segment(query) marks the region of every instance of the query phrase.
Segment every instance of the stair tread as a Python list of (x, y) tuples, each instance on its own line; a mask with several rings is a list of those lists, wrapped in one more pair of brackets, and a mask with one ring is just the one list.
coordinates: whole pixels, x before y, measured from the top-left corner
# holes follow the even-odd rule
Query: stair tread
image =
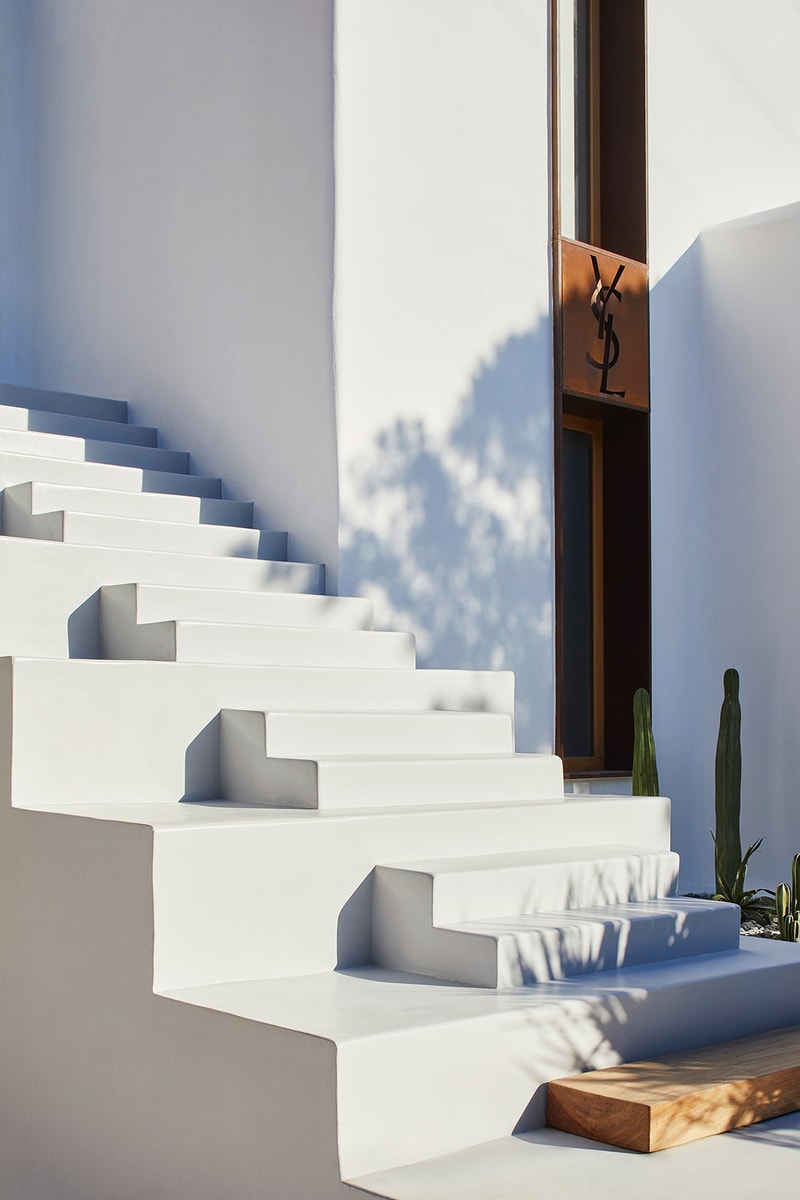
[[(97, 546), (56, 542), (47, 544), (60, 546), (67, 550), (75, 548), (84, 551), (95, 551), (99, 554), (108, 553), (136, 555), (144, 554), (160, 557), (167, 557), (199, 563), (234, 565), (232, 569), (247, 571), (251, 569), (256, 574), (266, 566), (291, 567), (310, 567), (319, 568), (320, 564), (298, 562), (291, 560), (276, 560), (193, 553), (168, 549), (164, 550), (146, 547)], [(0, 540), (41, 543), (40, 539), (23, 538), (0, 534)]]
[(583, 1197), (600, 1200), (639, 1200), (643, 1197), (690, 1195), (697, 1180), (714, 1180), (714, 1190), (708, 1195), (735, 1197), (739, 1200), (761, 1200), (767, 1190), (778, 1191), (785, 1183), (785, 1173), (794, 1167), (792, 1156), (800, 1152), (800, 1113), (773, 1119), (766, 1127), (732, 1133), (675, 1148), (669, 1155), (654, 1159), (646, 1155), (598, 1152), (597, 1145), (559, 1130), (544, 1128), (479, 1143), (458, 1151), (348, 1179), (356, 1193), (391, 1200), (526, 1200), (536, 1195)]
[(574, 1134), (641, 1152), (657, 1151), (800, 1109), (800, 1026), (795, 1026), (659, 1058), (629, 1063), (554, 1080), (548, 1085), (547, 1124)]
[[(165, 527), (176, 532), (185, 531), (186, 526), (194, 523), (143, 517), (136, 517), (83, 511), (58, 507), (44, 512), (60, 512), (69, 517), (85, 520), (87, 524), (96, 522), (109, 528), (117, 527), (124, 529), (138, 527), (160, 529)], [(250, 538), (264, 532), (286, 536), (284, 531), (267, 531), (235, 525), (209, 524), (200, 524), (202, 529), (209, 532), (209, 536), (220, 535), (227, 532), (233, 535), (244, 535)]]
[[(298, 977), (225, 982), (173, 989), (163, 993), (177, 999), (268, 1023), (278, 1023), (305, 1033), (332, 1038), (339, 1044), (445, 1025), (469, 1023), (480, 1017), (504, 1019), (510, 1014), (523, 1016), (565, 1005), (577, 1009), (587, 1001), (622, 1000), (627, 994), (640, 1001), (643, 995), (669, 992), (676, 986), (684, 987), (724, 979), (728, 984), (770, 968), (800, 979), (800, 959), (794, 946), (758, 939), (745, 939), (741, 950), (622, 968), (599, 975), (552, 981), (535, 987), (494, 991), (368, 966)], [(665, 1036), (675, 1037), (675, 1030)]]
[(3, 504), (3, 534), (25, 539), (57, 541), (73, 545), (85, 545), (114, 549), (136, 549), (241, 559), (285, 560), (288, 537), (285, 533), (258, 530), (248, 527), (218, 523), (186, 522), (106, 515), (102, 513), (57, 509), (32, 514), (13, 492)]
[(160, 623), (170, 624), (194, 630), (207, 630), (217, 635), (227, 630), (234, 630), (255, 636), (271, 637), (277, 634), (285, 633), (289, 636), (318, 635), (322, 638), (350, 638), (354, 640), (371, 639), (382, 640), (393, 639), (410, 639), (413, 635), (405, 632), (340, 628), (329, 628), (311, 625), (282, 625), (278, 623), (265, 623), (199, 620), (192, 618), (175, 617), (160, 619)]
[(406, 768), (413, 769), (416, 764), (423, 765), (428, 764), (445, 767), (451, 763), (474, 762), (506, 763), (513, 762), (526, 765), (551, 756), (518, 753), (507, 751), (476, 753), (452, 753), (444, 755), (429, 754), (423, 753), (410, 755), (387, 754), (313, 755), (308, 759), (324, 767), (349, 766), (393, 765), (401, 769)]
[(260, 662), (289, 666), (349, 667), (367, 670), (371, 666), (386, 666), (397, 670), (415, 668), (415, 640), (412, 634), (371, 630), (197, 621), (175, 619), (120, 628), (117, 640), (118, 647), (142, 645), (148, 629), (153, 633), (146, 652), (149, 656), (172, 658), (188, 662)]
[(597, 859), (611, 859), (631, 855), (639, 856), (671, 853), (662, 849), (621, 844), (613, 844), (604, 846), (559, 847), (476, 855), (469, 855), (383, 864), (381, 869), (393, 869), (443, 875), (490, 871), (577, 862), (591, 862)]
[[(97, 820), (118, 821), (166, 830), (254, 827), (311, 822), (357, 822), (362, 825), (365, 820), (393, 820), (404, 813), (415, 816), (419, 811), (414, 805), (402, 810), (324, 809), (284, 808), (236, 803), (219, 798), (213, 800), (129, 801), (101, 803), (75, 803), (50, 800), (36, 811), (75, 815)], [(485, 805), (483, 810), (489, 814), (495, 806)], [(481, 806), (471, 806), (478, 812)]]

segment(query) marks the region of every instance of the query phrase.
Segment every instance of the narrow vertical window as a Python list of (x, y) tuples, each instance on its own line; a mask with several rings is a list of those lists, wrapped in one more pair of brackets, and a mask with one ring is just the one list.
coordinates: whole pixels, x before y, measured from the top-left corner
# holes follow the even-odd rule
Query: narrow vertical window
[(646, 190), (645, 0), (552, 0), (554, 274), (556, 582), (556, 750), (564, 759), (566, 774), (628, 773), (632, 765), (632, 696), (638, 686), (650, 688), (649, 369)]
[(563, 492), (562, 521), (563, 622), (571, 632), (563, 650), (563, 751), (568, 771), (596, 770), (602, 768), (604, 690), (603, 661), (602, 422), (596, 420), (565, 415), (561, 455)]

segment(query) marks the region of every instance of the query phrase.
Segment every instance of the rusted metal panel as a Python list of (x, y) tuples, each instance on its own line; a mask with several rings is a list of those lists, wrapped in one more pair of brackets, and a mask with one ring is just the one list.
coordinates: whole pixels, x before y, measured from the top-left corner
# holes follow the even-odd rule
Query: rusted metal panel
[(592, 246), (561, 237), (562, 389), (567, 393), (645, 410), (649, 409), (649, 309), (648, 270), (645, 264), (600, 250)]

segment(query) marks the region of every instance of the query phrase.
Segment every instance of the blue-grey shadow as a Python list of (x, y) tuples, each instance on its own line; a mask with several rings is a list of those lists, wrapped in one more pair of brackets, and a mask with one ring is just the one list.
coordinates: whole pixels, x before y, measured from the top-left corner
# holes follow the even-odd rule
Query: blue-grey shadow
[[(401, 420), (381, 431), (355, 472), (356, 501), (344, 514), (339, 586), (343, 594), (370, 594), (379, 589), (397, 625), (404, 616), (418, 636), (419, 666), (476, 669), (512, 669), (516, 676), (517, 747), (522, 750), (550, 749), (553, 740), (552, 509), (553, 476), (552, 345), (549, 321), (543, 320), (534, 330), (508, 338), (475, 373), (452, 426), (442, 439), (431, 434), (422, 421)], [(378, 511), (387, 515), (379, 534), (367, 515)]]

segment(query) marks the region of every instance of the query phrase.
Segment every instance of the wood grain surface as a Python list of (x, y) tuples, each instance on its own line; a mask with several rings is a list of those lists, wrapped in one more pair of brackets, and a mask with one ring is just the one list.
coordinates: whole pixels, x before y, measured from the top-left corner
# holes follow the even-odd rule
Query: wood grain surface
[(751, 1124), (800, 1109), (800, 1025), (786, 1029), (642, 1062), (636, 1062), (552, 1081), (548, 1086), (547, 1124), (561, 1130), (636, 1151), (651, 1152)]

